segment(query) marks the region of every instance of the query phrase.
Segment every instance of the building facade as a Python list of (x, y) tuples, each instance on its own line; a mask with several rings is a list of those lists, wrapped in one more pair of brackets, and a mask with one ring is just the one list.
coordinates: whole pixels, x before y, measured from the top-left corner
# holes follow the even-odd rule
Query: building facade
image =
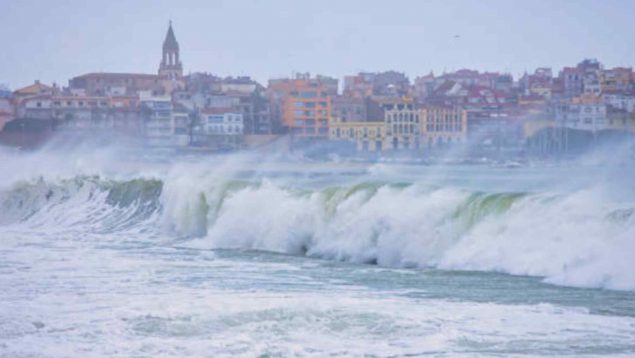
[(343, 122), (357, 122), (366, 121), (368, 117), (366, 109), (366, 99), (357, 97), (347, 96), (337, 96), (332, 99), (333, 113), (333, 117)]
[(467, 139), (467, 111), (459, 107), (423, 107), (420, 111), (422, 140), (428, 148), (439, 147), (445, 147), (458, 144), (464, 144)]
[(149, 96), (140, 98), (140, 106), (141, 116), (144, 122), (144, 135), (147, 144), (151, 146), (171, 147), (186, 146), (190, 144), (190, 137), (189, 118), (187, 112), (182, 108), (175, 108), (170, 96)]
[(618, 91), (605, 91), (602, 95), (602, 99), (603, 103), (609, 106), (630, 112), (635, 112), (635, 93), (630, 91), (626, 92)]
[(150, 74), (122, 73), (89, 73), (72, 78), (69, 82), (69, 88), (72, 94), (76, 96), (134, 96), (139, 94), (139, 92), (146, 91), (157, 95), (163, 92), (163, 88), (159, 76)]
[(607, 113), (607, 106), (601, 100), (600, 96), (588, 95), (583, 95), (567, 100), (563, 100), (556, 103), (554, 109), (554, 115), (557, 126), (566, 128), (594, 132), (608, 128)]
[(388, 143), (388, 148), (395, 150), (417, 150), (421, 148), (421, 129), (420, 112), (416, 107), (414, 101), (410, 98), (396, 98), (392, 100), (385, 100), (380, 104), (384, 110), (384, 123), (386, 127), (386, 139)]
[(293, 136), (307, 138), (329, 138), (329, 121), (332, 115), (332, 100), (327, 86), (317, 79), (309, 78), (305, 76), (300, 76), (293, 79), (270, 80), (268, 94), (270, 101), (271, 112), (273, 116), (279, 116), (282, 127)]
[(239, 136), (244, 134), (244, 129), (243, 114), (230, 108), (218, 108), (216, 109), (209, 109), (202, 111), (201, 117), (202, 115), (205, 131), (208, 135), (218, 135)]
[(386, 149), (386, 127), (384, 122), (356, 121), (344, 121), (334, 118), (331, 123), (330, 130), (329, 139), (333, 141), (345, 141), (353, 143), (357, 152), (381, 152)]
[(201, 111), (199, 124), (194, 130), (194, 145), (199, 146), (205, 146), (211, 148), (226, 150), (237, 149), (242, 147), (244, 143), (245, 126), (243, 114), (235, 108), (209, 108)]

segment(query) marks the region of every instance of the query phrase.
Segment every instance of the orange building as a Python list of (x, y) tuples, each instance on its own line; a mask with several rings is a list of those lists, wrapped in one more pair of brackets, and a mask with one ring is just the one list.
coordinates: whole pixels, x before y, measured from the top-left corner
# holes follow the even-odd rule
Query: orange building
[(318, 78), (312, 79), (304, 75), (291, 79), (270, 80), (267, 92), (271, 102), (272, 113), (279, 118), (282, 126), (295, 136), (321, 138), (327, 138), (329, 134), (329, 122), (332, 111), (332, 101), (327, 85)]

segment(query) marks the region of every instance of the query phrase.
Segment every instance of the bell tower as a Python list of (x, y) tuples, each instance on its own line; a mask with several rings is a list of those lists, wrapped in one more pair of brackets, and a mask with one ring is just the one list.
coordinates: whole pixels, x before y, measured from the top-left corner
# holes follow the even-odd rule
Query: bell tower
[(170, 80), (178, 80), (182, 78), (183, 72), (182, 66), (179, 55), (179, 46), (176, 40), (172, 26), (172, 22), (170, 21), (168, 30), (163, 44), (162, 53), (163, 54), (158, 73), (160, 77), (163, 77)]

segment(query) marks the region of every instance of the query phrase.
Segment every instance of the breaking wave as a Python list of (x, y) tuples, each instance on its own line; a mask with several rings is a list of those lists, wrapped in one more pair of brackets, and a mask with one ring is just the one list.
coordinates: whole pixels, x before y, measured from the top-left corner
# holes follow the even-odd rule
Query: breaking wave
[(160, 210), (159, 200), (163, 185), (161, 181), (153, 179), (137, 179), (126, 181), (102, 180), (98, 177), (81, 176), (75, 178), (50, 182), (40, 178), (34, 181), (24, 181), (16, 183), (8, 189), (0, 191), (0, 225), (17, 225), (23, 228), (34, 229), (44, 229), (49, 232), (67, 229), (80, 230), (89, 233), (109, 233), (134, 228), (150, 221)]
[(452, 270), (483, 270), (544, 277), (546, 281), (555, 284), (628, 290), (635, 290), (635, 261), (631, 259), (635, 248), (635, 208), (629, 204), (620, 204), (605, 199), (601, 191), (589, 189), (564, 194), (530, 193), (489, 193), (405, 183), (368, 182), (309, 190), (276, 184), (270, 181), (202, 180), (184, 176), (162, 180), (155, 179), (109, 180), (94, 176), (82, 176), (53, 182), (41, 179), (16, 183), (0, 192), (0, 226), (44, 230), (54, 233), (66, 230), (103, 234), (132, 231), (181, 239), (189, 238), (187, 245), (199, 248), (232, 248), (265, 250), (360, 263), (371, 263), (393, 267), (429, 267)]

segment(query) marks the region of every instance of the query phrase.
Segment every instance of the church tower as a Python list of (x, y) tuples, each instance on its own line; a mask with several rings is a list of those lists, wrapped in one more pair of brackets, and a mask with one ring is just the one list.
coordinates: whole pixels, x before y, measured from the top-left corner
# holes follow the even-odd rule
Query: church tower
[(179, 55), (179, 46), (176, 40), (172, 27), (172, 23), (170, 20), (169, 26), (163, 45), (163, 54), (158, 73), (160, 77), (163, 77), (170, 80), (178, 80), (182, 78), (183, 72), (182, 66)]

